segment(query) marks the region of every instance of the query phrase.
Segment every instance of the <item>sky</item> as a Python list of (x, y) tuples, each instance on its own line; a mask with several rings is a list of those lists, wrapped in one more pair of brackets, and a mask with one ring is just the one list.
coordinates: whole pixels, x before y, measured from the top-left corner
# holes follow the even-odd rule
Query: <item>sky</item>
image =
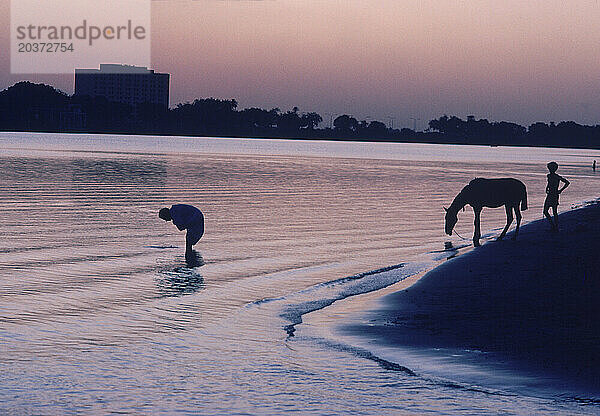
[[(318, 111), (327, 121), (330, 114), (350, 114), (361, 120), (380, 120), (398, 127), (424, 128), (429, 120), (444, 114), (511, 121), (526, 125), (536, 121), (572, 120), (586, 124), (600, 124), (600, 2), (588, 0), (507, 0), (501, 1), (471, 0), (154, 0), (152, 8), (152, 65), (155, 70), (171, 73), (171, 106), (200, 97), (237, 98), (240, 108), (253, 107), (289, 109), (296, 106), (303, 112)], [(9, 58), (9, 0), (0, 0), (0, 90), (22, 80), (48, 83), (68, 93), (73, 91), (73, 76), (11, 74)]]

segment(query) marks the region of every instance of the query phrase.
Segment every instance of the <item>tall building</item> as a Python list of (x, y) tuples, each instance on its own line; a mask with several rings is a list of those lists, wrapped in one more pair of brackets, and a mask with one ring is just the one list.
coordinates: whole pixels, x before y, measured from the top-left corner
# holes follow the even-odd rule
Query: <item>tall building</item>
[(169, 104), (169, 91), (170, 73), (156, 73), (152, 70), (144, 67), (114, 64), (101, 64), (99, 69), (75, 69), (75, 95), (87, 95), (95, 97), (104, 97), (110, 101), (124, 103), (134, 106), (141, 103), (152, 103), (168, 108)]

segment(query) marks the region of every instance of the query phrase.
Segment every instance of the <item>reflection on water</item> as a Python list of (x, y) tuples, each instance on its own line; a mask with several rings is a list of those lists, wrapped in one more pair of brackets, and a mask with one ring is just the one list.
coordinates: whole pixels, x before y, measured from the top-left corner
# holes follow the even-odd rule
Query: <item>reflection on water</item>
[(167, 175), (165, 161), (151, 161), (136, 159), (114, 160), (75, 159), (71, 161), (70, 165), (66, 169), (71, 172), (73, 182), (84, 182), (90, 178), (100, 183), (127, 183), (152, 184), (158, 186), (164, 183), (164, 179)]
[[(297, 321), (304, 311), (399, 280), (392, 273), (409, 273), (409, 266), (388, 271), (385, 280), (367, 272), (432, 256), (448, 256), (463, 245), (459, 239), (444, 246), (443, 208), (471, 178), (517, 176), (528, 185), (530, 207), (524, 221), (540, 218), (546, 177), (544, 149), (520, 151), (534, 163), (494, 162), (491, 148), (466, 148), (469, 154), (483, 157), (450, 161), (444, 147), (408, 147), (370, 144), (381, 159), (361, 159), (365, 144), (316, 144), (324, 158), (292, 156), (305, 143), (270, 144), (288, 156), (209, 154), (193, 144), (187, 151), (182, 138), (170, 154), (153, 153), (152, 144), (167, 139), (137, 138), (122, 142), (108, 136), (85, 139), (87, 153), (67, 151), (0, 150), (0, 195), (3, 211), (0, 234), (0, 413), (54, 414), (79, 413), (281, 413), (293, 410), (309, 413), (420, 414), (431, 412), (484, 414), (513, 413), (586, 413), (575, 405), (521, 396), (508, 398), (431, 382), (428, 378), (385, 369), (366, 353), (346, 350), (333, 341), (302, 337), (286, 338), (287, 313)], [(189, 266), (184, 256), (185, 235), (156, 217), (158, 208), (176, 203), (192, 203), (206, 214), (206, 233), (196, 247), (202, 252)], [(573, 183), (561, 197), (561, 207), (594, 197), (599, 178), (591, 172), (583, 151), (562, 160), (556, 148), (550, 156), (561, 164), (561, 173)], [(504, 210), (487, 210), (482, 220), (482, 230), (492, 239), (505, 223)], [(459, 214), (458, 232), (468, 237), (472, 232), (472, 211)], [(63, 136), (45, 135), (45, 144), (69, 148)], [(28, 135), (14, 140), (26, 148)], [(240, 143), (247, 148), (257, 143), (251, 140)], [(420, 159), (416, 149), (429, 149)], [(96, 152), (107, 146), (115, 153)]]
[(204, 288), (204, 278), (200, 273), (199, 268), (205, 265), (202, 255), (194, 250), (189, 256), (186, 252), (185, 266), (180, 265), (176, 266), (167, 266), (159, 272), (159, 276), (157, 280), (158, 290), (162, 297), (176, 297), (193, 294)]
[(159, 291), (163, 297), (175, 297), (193, 294), (204, 288), (204, 279), (202, 275), (195, 270), (185, 267), (177, 267), (171, 270), (161, 272), (162, 277), (159, 278), (157, 283)]

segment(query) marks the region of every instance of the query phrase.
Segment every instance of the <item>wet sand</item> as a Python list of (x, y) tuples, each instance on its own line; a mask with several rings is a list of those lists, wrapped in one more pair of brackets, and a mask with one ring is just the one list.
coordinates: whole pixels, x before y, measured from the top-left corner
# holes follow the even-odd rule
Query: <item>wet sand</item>
[(426, 274), (413, 285), (383, 298), (381, 308), (368, 313), (361, 324), (346, 325), (343, 329), (346, 333), (363, 336), (383, 345), (443, 355), (451, 351), (476, 351), (469, 356), (470, 362), (497, 370), (508, 369), (549, 380), (560, 390), (563, 384), (568, 391), (582, 389), (596, 397), (600, 389), (600, 268), (600, 203), (560, 214), (560, 233), (553, 233), (547, 221), (535, 221), (522, 227), (518, 240), (513, 241), (511, 232), (504, 241), (494, 241), (448, 261)]

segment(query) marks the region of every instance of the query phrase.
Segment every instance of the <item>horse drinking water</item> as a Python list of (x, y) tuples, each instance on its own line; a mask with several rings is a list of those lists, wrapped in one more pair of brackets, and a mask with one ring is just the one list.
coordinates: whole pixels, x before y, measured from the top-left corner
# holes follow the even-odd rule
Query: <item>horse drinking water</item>
[(458, 211), (468, 204), (472, 207), (475, 215), (474, 228), (473, 243), (476, 247), (480, 245), (479, 240), (481, 236), (480, 225), (480, 215), (483, 207), (496, 208), (505, 205), (507, 220), (506, 226), (498, 238), (499, 241), (505, 236), (513, 220), (513, 210), (517, 221), (515, 233), (513, 239), (517, 237), (522, 216), (521, 211), (527, 210), (527, 196), (526, 187), (521, 181), (511, 178), (492, 179), (476, 178), (463, 188), (460, 193), (456, 196), (449, 208), (443, 208), (446, 210), (445, 221), (445, 232), (450, 236), (458, 220), (457, 215)]

